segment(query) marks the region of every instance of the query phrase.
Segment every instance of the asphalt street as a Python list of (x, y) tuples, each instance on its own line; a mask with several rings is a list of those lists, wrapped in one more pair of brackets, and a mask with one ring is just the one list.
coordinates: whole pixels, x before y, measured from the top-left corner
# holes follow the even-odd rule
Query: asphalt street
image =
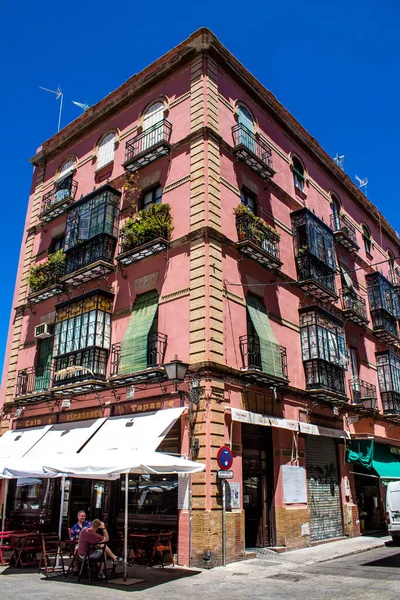
[(90, 586), (86, 583), (78, 584), (74, 576), (65, 580), (62, 576), (47, 580), (35, 572), (18, 572), (7, 568), (1, 569), (0, 582), (0, 599), (15, 600), (30, 598), (51, 599), (70, 599), (101, 600), (108, 598), (119, 600), (132, 594), (138, 600), (161, 598), (172, 600), (206, 599), (211, 600), (243, 599), (284, 600), (324, 600), (333, 598), (343, 600), (377, 600), (398, 600), (400, 592), (400, 547), (388, 546), (357, 554), (307, 566), (274, 556), (263, 559), (255, 559), (210, 570), (182, 569), (178, 568), (150, 569), (143, 567), (131, 567), (129, 575), (141, 581), (125, 586), (101, 583)]

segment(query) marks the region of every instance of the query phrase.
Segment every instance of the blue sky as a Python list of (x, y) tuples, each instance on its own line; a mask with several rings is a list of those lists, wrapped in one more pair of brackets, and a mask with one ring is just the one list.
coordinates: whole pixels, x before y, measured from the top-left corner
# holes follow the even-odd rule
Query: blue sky
[(39, 85), (54, 89), (60, 84), (65, 94), (64, 126), (79, 115), (81, 110), (72, 104), (72, 100), (94, 104), (135, 73), (139, 71), (203, 25), (212, 29), (222, 42), (278, 99), (320, 143), (331, 156), (345, 154), (345, 171), (352, 179), (356, 175), (369, 178), (368, 196), (379, 208), (396, 229), (400, 231), (397, 182), (400, 129), (399, 119), (400, 5), (396, 0), (339, 0), (328, 2), (310, 0), (277, 2), (264, 1), (219, 3), (214, 1), (165, 3), (158, 0), (151, 2), (105, 1), (64, 3), (46, 0), (35, 3), (2, 0), (0, 16), (3, 25), (0, 39), (1, 73), (0, 111), (4, 142), (0, 146), (0, 159), (3, 166), (1, 235), (2, 291), (0, 298), (0, 362), (2, 366), (16, 272), (32, 173), (29, 159), (42, 142), (56, 132), (58, 107), (52, 95), (40, 90)]

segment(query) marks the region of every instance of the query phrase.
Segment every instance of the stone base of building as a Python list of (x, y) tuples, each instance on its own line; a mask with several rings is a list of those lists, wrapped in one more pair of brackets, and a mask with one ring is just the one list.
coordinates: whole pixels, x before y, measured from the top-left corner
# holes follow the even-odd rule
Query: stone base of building
[(311, 545), (310, 528), (310, 513), (308, 508), (275, 507), (275, 519), (276, 527), (275, 540), (276, 546), (285, 548), (287, 550), (297, 549), (307, 547)]
[[(210, 568), (222, 565), (222, 510), (206, 511), (202, 511), (194, 510), (192, 514), (191, 565), (204, 568)], [(227, 551), (226, 561), (229, 563), (238, 561), (244, 558), (245, 553), (244, 530), (244, 511), (239, 511), (226, 512), (226, 529)]]

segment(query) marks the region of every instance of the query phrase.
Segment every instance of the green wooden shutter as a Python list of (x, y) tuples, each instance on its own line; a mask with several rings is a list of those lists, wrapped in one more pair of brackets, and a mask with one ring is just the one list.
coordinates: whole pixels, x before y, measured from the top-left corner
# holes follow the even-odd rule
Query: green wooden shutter
[(51, 373), (52, 350), (53, 346), (53, 338), (48, 338), (39, 341), (38, 358), (35, 373), (36, 375), (35, 380), (34, 391), (46, 390), (50, 387)]
[(262, 301), (255, 296), (249, 294), (247, 297), (247, 307), (250, 317), (260, 341), (260, 348), (262, 369), (265, 373), (279, 377), (283, 377), (280, 352), (280, 346), (272, 330), (266, 310)]
[(133, 373), (147, 368), (148, 340), (149, 333), (158, 309), (158, 294), (155, 289), (139, 296), (134, 305), (129, 322), (128, 326), (120, 345), (120, 351), (119, 374)]

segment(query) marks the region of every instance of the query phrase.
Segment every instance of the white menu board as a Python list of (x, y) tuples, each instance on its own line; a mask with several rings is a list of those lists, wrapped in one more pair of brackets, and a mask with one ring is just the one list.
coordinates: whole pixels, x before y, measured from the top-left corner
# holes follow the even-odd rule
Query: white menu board
[(283, 480), (284, 502), (285, 504), (298, 503), (307, 503), (306, 474), (304, 467), (300, 467), (291, 465), (282, 465)]

